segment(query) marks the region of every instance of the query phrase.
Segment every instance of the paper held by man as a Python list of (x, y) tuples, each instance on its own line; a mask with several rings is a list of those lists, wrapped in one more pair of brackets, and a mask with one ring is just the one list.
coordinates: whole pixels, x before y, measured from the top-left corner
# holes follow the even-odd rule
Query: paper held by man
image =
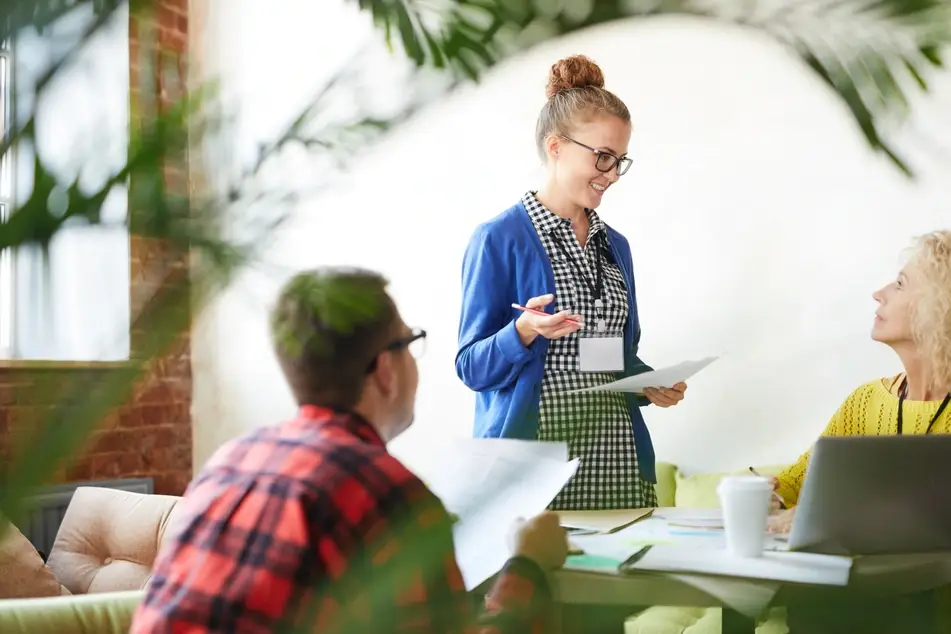
[(689, 360), (664, 368), (646, 372), (594, 387), (574, 391), (570, 393), (597, 392), (614, 392), (643, 393), (644, 388), (672, 388), (676, 383), (684, 382), (705, 368), (719, 358), (718, 356), (710, 356), (697, 360)]
[(441, 500), (449, 512), (458, 518), (453, 529), (457, 560), (467, 587), (470, 591), (500, 570), (511, 554), (510, 535), (517, 519), (526, 519), (544, 511), (577, 470), (579, 460), (568, 460), (567, 444), (504, 439), (454, 438), (428, 447), (425, 453), (401, 457), (403, 461)]

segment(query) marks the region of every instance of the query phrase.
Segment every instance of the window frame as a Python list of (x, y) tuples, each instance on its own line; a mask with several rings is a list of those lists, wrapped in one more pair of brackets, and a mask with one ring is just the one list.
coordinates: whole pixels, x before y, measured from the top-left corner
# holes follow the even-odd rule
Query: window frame
[[(16, 295), (15, 249), (0, 249), (0, 359), (16, 359), (15, 335), (16, 317), (15, 299)], [(13, 72), (14, 65), (12, 39), (0, 42), (0, 124), (0, 136), (5, 144), (11, 134), (15, 121), (14, 81)], [(16, 158), (16, 147), (11, 147), (0, 156), (0, 222), (6, 223), (15, 208)]]

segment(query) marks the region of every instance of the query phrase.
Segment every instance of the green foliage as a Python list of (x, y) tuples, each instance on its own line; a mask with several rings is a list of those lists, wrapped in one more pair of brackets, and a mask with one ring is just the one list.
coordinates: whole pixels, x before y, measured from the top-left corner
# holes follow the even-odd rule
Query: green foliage
[(735, 0), (478, 0), (357, 0), (361, 7), (370, 11), (390, 42), (398, 32), (405, 53), (418, 64), (453, 69), (473, 79), (502, 58), (540, 41), (613, 21), (662, 15), (690, 15), (747, 27), (766, 34), (800, 58), (839, 96), (854, 117), (856, 124), (872, 149), (882, 152), (906, 175), (913, 176), (912, 168), (883, 134), (883, 125), (902, 122), (907, 117), (910, 94), (928, 89), (928, 76), (943, 65), (943, 52), (951, 42), (951, 2), (947, 0), (821, 0), (817, 2), (786, 0), (778, 4), (755, 0), (746, 3)]
[[(58, 404), (44, 420), (28, 421), (31, 431), (11, 464), (0, 475), (0, 515), (15, 520), (23, 510), (23, 499), (71, 457), (110, 410), (126, 401), (151, 360), (161, 356), (190, 326), (190, 317), (257, 256), (300, 192), (278, 191), (261, 184), (260, 173), (287, 147), (298, 144), (342, 169), (363, 149), (413, 115), (439, 94), (409, 99), (385, 116), (369, 113), (348, 89), (349, 65), (327, 84), (275, 140), (262, 146), (254, 162), (220, 189), (199, 189), (190, 193), (170, 184), (164, 172), (169, 165), (184, 165), (185, 151), (222, 132), (224, 121), (213, 84), (197, 88), (164, 105), (151, 80), (158, 71), (184, 85), (175, 63), (156, 53), (147, 19), (155, 7), (154, 0), (133, 0), (129, 9), (142, 26), (142, 82), (126, 165), (111, 175), (97, 192), (83, 192), (76, 183), (59, 183), (41, 156), (36, 156), (34, 191), (0, 227), (0, 249), (35, 244), (46, 246), (70, 219), (102, 224), (102, 206), (110, 190), (130, 182), (129, 225), (134, 234), (163, 241), (171, 253), (150, 264), (149, 277), (165, 281), (133, 325), (146, 334), (136, 343), (133, 361), (109, 372), (78, 375), (65, 387), (56, 377), (41, 383)], [(496, 63), (539, 42), (617, 20), (683, 14), (754, 30), (774, 39), (810, 67), (848, 109), (870, 147), (888, 157), (904, 174), (913, 175), (913, 169), (888, 140), (886, 130), (907, 118), (914, 95), (929, 89), (930, 74), (943, 65), (942, 55), (951, 40), (951, 0), (786, 0), (776, 3), (725, 0), (356, 0), (361, 9), (368, 12), (393, 50), (398, 46), (416, 67), (416, 76), (435, 69), (446, 76), (446, 90), (478, 78)], [(0, 1), (0, 39), (7, 40), (25, 28), (43, 29), (77, 7), (93, 4), (97, 16), (76, 48), (60, 59), (38, 83), (39, 94), (120, 7), (118, 0)], [(299, 303), (298, 317), (312, 311), (337, 316), (331, 327), (346, 330), (372, 317), (376, 304), (369, 289), (300, 277), (291, 283), (290, 291)], [(224, 237), (223, 227), (237, 212), (263, 204), (274, 211), (257, 231), (243, 240)], [(2, 151), (37, 138), (36, 112), (22, 113), (0, 147)], [(298, 318), (273, 325), (277, 337), (288, 350), (303, 350), (307, 331)], [(344, 121), (326, 118), (327, 104), (342, 94), (350, 94), (351, 117)], [(191, 278), (175, 274), (182, 254), (192, 255)]]
[(349, 335), (380, 318), (389, 301), (385, 288), (387, 282), (378, 275), (370, 272), (364, 273), (347, 269), (340, 271), (305, 272), (295, 275), (285, 286), (281, 293), (271, 320), (272, 339), (289, 358), (300, 358), (305, 352), (318, 356), (327, 352), (323, 347), (325, 340), (321, 335), (328, 330), (338, 335)]

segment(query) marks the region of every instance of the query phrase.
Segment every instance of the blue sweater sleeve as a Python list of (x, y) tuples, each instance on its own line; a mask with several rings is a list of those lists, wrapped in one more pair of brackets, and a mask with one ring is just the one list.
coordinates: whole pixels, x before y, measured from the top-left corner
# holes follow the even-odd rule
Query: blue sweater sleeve
[(510, 255), (501, 252), (483, 225), (473, 234), (465, 253), (462, 271), (462, 303), (459, 330), (459, 343), (455, 363), (457, 374), (466, 386), (478, 392), (499, 390), (514, 383), (526, 362), (534, 356), (535, 343), (526, 348), (521, 341), (516, 330), (511, 305), (517, 299), (511, 287), (514, 282), (514, 272)]
[[(636, 353), (631, 354), (627, 362), (627, 366), (625, 371), (623, 377), (635, 376), (653, 370), (653, 368), (642, 361)], [(652, 404), (646, 396), (639, 394), (629, 394), (629, 399), (632, 404), (637, 407), (642, 407)], [(636, 337), (639, 342), (640, 330), (637, 330)], [(637, 343), (636, 342), (633, 348), (636, 352)]]
[[(628, 351), (623, 377), (638, 375), (654, 369), (642, 361), (637, 353), (641, 336), (641, 331), (638, 325)], [(618, 235), (626, 269), (630, 274), (628, 293), (635, 293), (633, 281), (633, 263), (629, 246), (623, 236)], [(629, 401), (636, 407), (642, 407), (652, 404), (644, 395), (629, 394)], [(637, 311), (636, 293), (631, 299), (631, 304), (634, 310)]]

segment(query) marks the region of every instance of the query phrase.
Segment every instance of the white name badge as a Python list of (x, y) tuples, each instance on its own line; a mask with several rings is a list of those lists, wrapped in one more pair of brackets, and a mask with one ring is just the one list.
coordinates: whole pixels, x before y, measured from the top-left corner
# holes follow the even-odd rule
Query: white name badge
[(579, 364), (581, 372), (619, 372), (624, 370), (624, 337), (612, 337), (579, 337)]

